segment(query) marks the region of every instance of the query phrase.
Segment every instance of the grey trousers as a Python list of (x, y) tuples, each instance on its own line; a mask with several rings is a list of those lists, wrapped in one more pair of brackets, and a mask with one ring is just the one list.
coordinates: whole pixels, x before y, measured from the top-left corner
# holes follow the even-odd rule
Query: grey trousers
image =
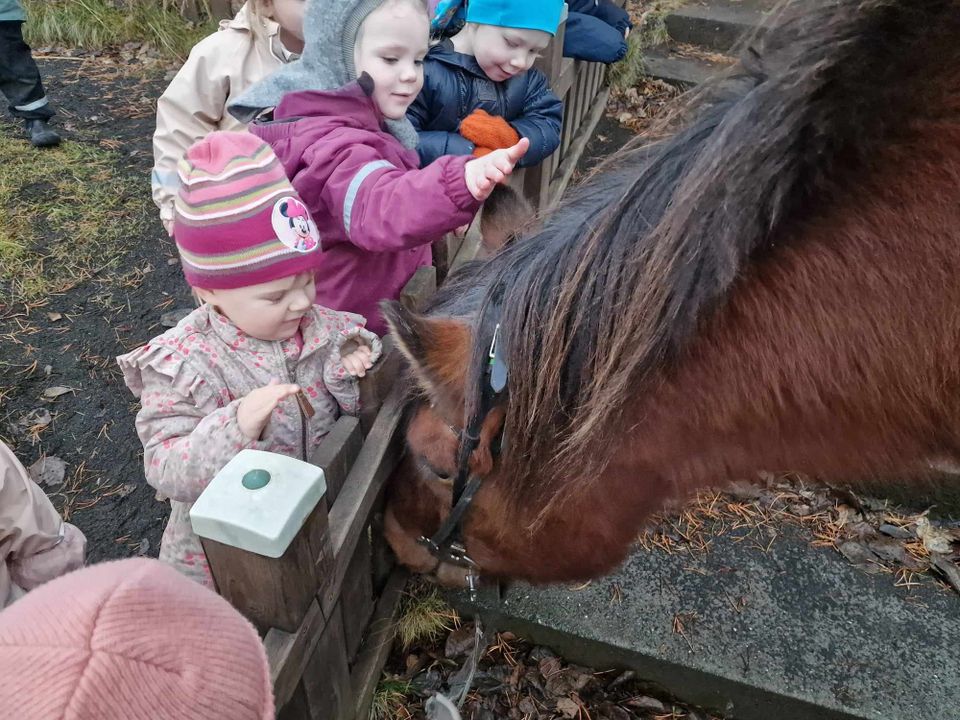
[(0, 91), (8, 102), (10, 111), (14, 116), (25, 119), (49, 119), (54, 113), (45, 94), (38, 68), (32, 57), (30, 48), (23, 39), (22, 30), (22, 21), (1, 21), (0, 26)]

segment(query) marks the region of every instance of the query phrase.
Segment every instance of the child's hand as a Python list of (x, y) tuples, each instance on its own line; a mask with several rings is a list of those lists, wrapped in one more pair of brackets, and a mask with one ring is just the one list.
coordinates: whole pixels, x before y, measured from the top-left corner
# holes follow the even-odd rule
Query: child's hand
[(174, 219), (162, 219), (163, 226), (169, 237), (173, 237), (174, 223)]
[(359, 345), (356, 349), (342, 356), (341, 360), (344, 367), (351, 376), (358, 377), (364, 377), (367, 370), (371, 368), (373, 364), (371, 359), (372, 355), (372, 349), (367, 345)]
[(510, 175), (515, 165), (523, 156), (529, 147), (529, 140), (522, 137), (518, 143), (509, 148), (496, 150), (482, 157), (467, 162), (465, 166), (465, 179), (468, 189), (475, 199), (482, 201), (488, 197), (496, 184), (504, 181), (506, 177)]
[(250, 440), (259, 440), (268, 422), (273, 411), (281, 401), (299, 392), (299, 386), (295, 384), (279, 384), (276, 380), (272, 380), (269, 385), (254, 390), (247, 394), (240, 402), (237, 408), (237, 420), (241, 433)]

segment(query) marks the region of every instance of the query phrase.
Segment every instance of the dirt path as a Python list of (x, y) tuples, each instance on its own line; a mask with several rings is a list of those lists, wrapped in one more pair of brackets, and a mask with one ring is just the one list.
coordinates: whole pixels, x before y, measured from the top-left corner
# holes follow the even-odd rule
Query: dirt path
[[(113, 357), (144, 342), (160, 331), (159, 318), (166, 309), (188, 302), (188, 291), (180, 276), (173, 244), (166, 239), (150, 199), (151, 137), (154, 125), (154, 100), (165, 85), (159, 71), (145, 78), (138, 72), (125, 73), (101, 60), (39, 59), (45, 82), (58, 110), (57, 123), (66, 137), (65, 158), (71, 144), (103, 152), (112, 165), (117, 191), (126, 197), (122, 234), (108, 247), (101, 248), (105, 267), (94, 267), (74, 287), (28, 302), (9, 302), (15, 294), (5, 283), (0, 316), (0, 434), (27, 466), (46, 454), (66, 462), (64, 482), (45, 488), (60, 511), (87, 534), (90, 562), (139, 554), (156, 555), (168, 507), (154, 499), (142, 476), (142, 450), (134, 430), (135, 400), (125, 387)], [(35, 201), (39, 223), (58, 206), (57, 188), (36, 188)], [(44, 399), (44, 392), (57, 387), (71, 390), (53, 399)], [(7, 135), (20, 129), (6, 124), (1, 130)], [(21, 193), (30, 190), (30, 178), (24, 178)], [(49, 258), (47, 268), (54, 269), (56, 260)], [(72, 172), (64, 159), (64, 173)]]

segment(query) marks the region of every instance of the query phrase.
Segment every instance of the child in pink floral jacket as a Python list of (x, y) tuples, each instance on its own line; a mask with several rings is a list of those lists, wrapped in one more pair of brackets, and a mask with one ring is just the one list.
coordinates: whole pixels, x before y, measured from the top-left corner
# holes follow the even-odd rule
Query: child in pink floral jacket
[(257, 448), (307, 459), (341, 412), (355, 414), (359, 408), (357, 380), (380, 354), (380, 340), (364, 328), (364, 318), (315, 305), (314, 275), (320, 250), (318, 231), (269, 146), (248, 133), (215, 132), (192, 147), (179, 165), (180, 189), (175, 208), (174, 233), (186, 278), (204, 303), (172, 329), (137, 350), (118, 358), (127, 385), (142, 402), (136, 423), (143, 446), (146, 480), (171, 501), (172, 511), (161, 542), (160, 558), (211, 588), (213, 581), (199, 540), (192, 531), (188, 511), (215, 474), (242, 448)]

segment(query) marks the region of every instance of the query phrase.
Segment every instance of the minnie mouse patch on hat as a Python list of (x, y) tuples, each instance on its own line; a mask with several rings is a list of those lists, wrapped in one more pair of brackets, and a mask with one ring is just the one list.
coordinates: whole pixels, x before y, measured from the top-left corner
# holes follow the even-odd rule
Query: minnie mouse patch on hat
[(320, 234), (307, 208), (288, 180), (282, 165), (268, 145), (248, 132), (214, 132), (190, 148), (178, 167), (181, 185), (175, 204), (174, 235), (180, 254), (185, 277), (191, 286), (206, 289), (226, 289), (250, 286), (317, 269), (320, 253)]
[(319, 231), (307, 209), (297, 197), (285, 197), (275, 202), (271, 218), (273, 229), (281, 243), (301, 253), (312, 251), (318, 246), (320, 239)]

